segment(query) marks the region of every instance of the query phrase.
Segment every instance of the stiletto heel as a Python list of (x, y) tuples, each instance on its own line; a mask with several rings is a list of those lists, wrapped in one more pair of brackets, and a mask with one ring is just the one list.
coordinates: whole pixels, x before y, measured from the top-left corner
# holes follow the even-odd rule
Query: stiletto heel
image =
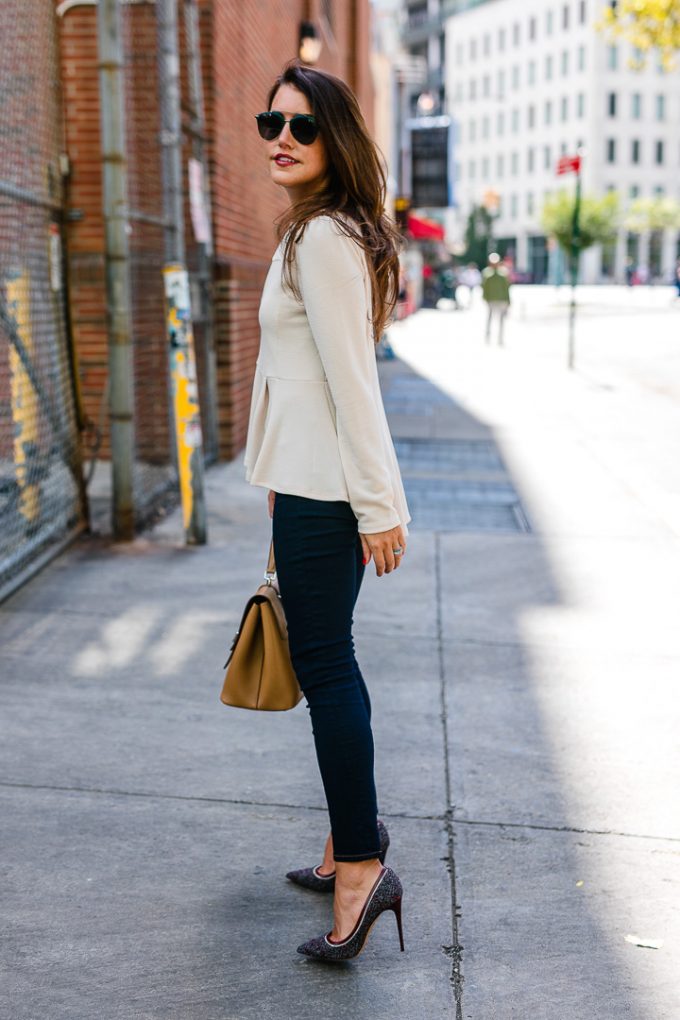
[[(334, 892), (335, 886), (335, 872), (327, 875), (320, 875), (317, 868), (307, 868), (289, 872), (286, 876), (288, 880), (304, 888), (317, 892), (330, 893)], [(390, 838), (387, 830), (382, 820), (377, 821), (380, 844), (380, 852), (378, 856), (380, 863), (384, 864), (386, 854), (390, 844)]]
[(397, 918), (401, 949), (404, 950), (401, 916), (402, 887), (398, 877), (389, 867), (383, 867), (365, 903), (358, 920), (351, 934), (341, 941), (335, 942), (330, 939), (331, 933), (312, 939), (298, 947), (297, 952), (313, 959), (333, 962), (353, 959), (363, 950), (368, 936), (377, 918), (385, 911), (393, 910)]
[(397, 924), (401, 951), (404, 952), (404, 943), (402, 925), (402, 899), (401, 897), (394, 903), (392, 908), (395, 915)]

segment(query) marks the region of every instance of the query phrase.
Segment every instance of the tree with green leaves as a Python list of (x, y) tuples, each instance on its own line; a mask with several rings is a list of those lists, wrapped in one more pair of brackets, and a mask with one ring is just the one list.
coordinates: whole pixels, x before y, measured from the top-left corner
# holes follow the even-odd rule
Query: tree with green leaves
[[(615, 239), (619, 223), (619, 199), (617, 193), (611, 191), (601, 198), (586, 195), (581, 199), (580, 218), (579, 253), (597, 243), (609, 243)], [(571, 261), (574, 208), (574, 197), (565, 190), (561, 190), (544, 202), (541, 217), (542, 225), (547, 235), (554, 237)]]
[(466, 262), (474, 262), (480, 267), (484, 267), (491, 249), (493, 217), (484, 206), (473, 206), (468, 218), (465, 233), (465, 251), (463, 257)]
[(648, 198), (641, 197), (634, 200), (631, 204), (623, 222), (624, 227), (630, 232), (639, 234), (649, 231), (680, 228), (680, 202), (669, 196), (656, 196)]
[(635, 47), (639, 55), (636, 64), (641, 67), (645, 65), (648, 54), (654, 49), (658, 52), (661, 63), (665, 70), (673, 70), (677, 65), (677, 55), (680, 50), (680, 0), (618, 0), (617, 4), (611, 4), (606, 7), (599, 27), (613, 39), (624, 38)]

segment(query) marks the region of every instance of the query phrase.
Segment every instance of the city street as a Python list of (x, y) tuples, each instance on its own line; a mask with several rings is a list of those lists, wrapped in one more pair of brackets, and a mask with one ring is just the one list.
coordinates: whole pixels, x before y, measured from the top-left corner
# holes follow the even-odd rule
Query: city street
[(402, 568), (379, 579), (369, 566), (355, 615), (356, 650), (373, 699), (380, 810), (393, 839), (387, 861), (404, 881), (404, 955), (391, 914), (379, 919), (359, 960), (333, 968), (305, 960), (294, 952), (300, 941), (329, 929), (331, 902), (286, 883), (285, 871), (319, 862), (327, 824), (305, 702), (290, 713), (268, 715), (229, 709), (219, 703), (224, 661), (246, 597), (257, 587), (266, 562), (270, 529), (265, 491), (245, 484), (241, 457), (207, 472), (209, 545), (185, 547), (179, 510), (128, 545), (84, 537), (3, 605), (0, 625), (3, 663), (0, 771), (4, 945), (0, 989), (1, 1020), (264, 1020), (676, 1020), (680, 1013), (680, 813), (678, 808), (680, 632), (680, 308), (670, 288), (580, 288), (575, 371), (566, 369), (568, 288), (515, 287), (503, 348), (484, 340), (484, 311), (478, 294), (470, 310), (426, 309), (389, 330), (396, 358), (379, 363), (383, 392), (413, 518)]

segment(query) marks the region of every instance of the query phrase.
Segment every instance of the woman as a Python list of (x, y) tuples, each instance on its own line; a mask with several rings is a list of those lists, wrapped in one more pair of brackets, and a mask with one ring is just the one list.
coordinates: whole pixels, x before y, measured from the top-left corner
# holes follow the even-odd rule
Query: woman
[(391, 314), (398, 289), (397, 235), (384, 214), (385, 181), (381, 164), (352, 91), (338, 78), (294, 62), (287, 66), (270, 91), (266, 112), (256, 116), (272, 180), (286, 190), (291, 205), (279, 222), (279, 242), (264, 286), (260, 308), (261, 342), (254, 383), (245, 459), (247, 481), (268, 488), (278, 583), (287, 622), (291, 658), (310, 711), (316, 750), (332, 826), (321, 867), (289, 873), (288, 878), (311, 889), (334, 892), (333, 931), (298, 947), (303, 956), (332, 960), (348, 959), (360, 953), (374, 919), (386, 909), (396, 912), (401, 945), (401, 884), (392, 870), (382, 865), (390, 837), (377, 816), (369, 696), (354, 655), (351, 618), (366, 564), (372, 559), (379, 577), (398, 568), (406, 550), (407, 523), (410, 519), (379, 388), (374, 346)]

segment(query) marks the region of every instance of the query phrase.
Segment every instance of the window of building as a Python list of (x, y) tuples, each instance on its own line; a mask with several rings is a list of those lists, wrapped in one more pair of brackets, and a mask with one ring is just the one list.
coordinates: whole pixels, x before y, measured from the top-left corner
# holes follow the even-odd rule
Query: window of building
[(490, 33), (486, 33), (483, 38), (483, 52), (485, 56), (489, 56), (491, 51), (491, 37)]
[(499, 70), (497, 74), (497, 84), (498, 98), (501, 99), (504, 97), (505, 89), (505, 74), (504, 70)]
[(527, 109), (527, 122), (528, 128), (533, 129), (535, 126), (535, 108), (533, 104), (530, 104)]
[(550, 124), (552, 121), (552, 100), (546, 100), (544, 108), (544, 118), (545, 124)]
[(482, 160), (481, 169), (481, 175), (483, 180), (488, 180), (489, 176), (489, 158), (485, 156)]
[(641, 69), (640, 65), (641, 65), (643, 58), (643, 52), (641, 48), (637, 46), (631, 46), (631, 60), (634, 66), (634, 69)]
[(617, 92), (609, 92), (607, 96), (607, 113), (610, 118), (616, 117), (617, 113)]
[(665, 121), (665, 94), (657, 94), (656, 99), (656, 117), (657, 121)]
[(498, 48), (502, 53), (505, 49), (505, 44), (506, 36), (505, 29), (501, 28), (498, 32)]
[(474, 160), (470, 160), (468, 166), (468, 177), (473, 180), (475, 176), (476, 165)]
[(510, 208), (510, 215), (513, 219), (517, 217), (518, 209), (518, 200), (516, 194), (511, 195)]
[(485, 139), (489, 137), (489, 132), (490, 128), (489, 117), (485, 115), (482, 120), (482, 137)]
[(545, 76), (546, 80), (551, 80), (553, 73), (553, 59), (552, 55), (547, 55), (545, 58)]
[(587, 19), (587, 5), (586, 0), (580, 0), (579, 5), (579, 24), (585, 24)]
[(504, 158), (503, 154), (498, 154), (496, 158), (496, 174), (498, 178), (502, 178), (504, 174)]
[(518, 65), (514, 65), (512, 68), (512, 88), (515, 90), (519, 88), (520, 82), (520, 69)]
[(616, 159), (616, 140), (611, 138), (606, 140), (606, 161), (609, 163), (615, 163)]
[(496, 126), (496, 132), (498, 136), (502, 136), (504, 132), (505, 116), (503, 111), (498, 111), (497, 115)]
[(511, 129), (513, 133), (517, 133), (519, 129), (519, 109), (513, 109), (511, 116)]
[(563, 50), (561, 56), (561, 72), (563, 76), (567, 76), (569, 69), (569, 53), (567, 50)]
[(560, 112), (561, 119), (564, 123), (568, 118), (568, 97), (564, 95), (561, 99)]
[(491, 89), (491, 80), (489, 75), (484, 75), (482, 82), (482, 92), (484, 97), (489, 97)]
[(633, 139), (631, 142), (631, 163), (636, 164), (640, 164), (641, 145), (639, 139)]
[(608, 48), (608, 66), (610, 70), (616, 70), (618, 66), (618, 45), (610, 45)]
[(583, 118), (585, 114), (585, 94), (581, 92), (577, 96), (577, 118)]
[(535, 84), (536, 76), (536, 63), (533, 59), (528, 63), (527, 72), (527, 81), (529, 85)]
[(568, 4), (564, 4), (562, 10), (562, 28), (565, 30), (569, 28), (570, 16), (570, 10)]
[(462, 178), (462, 166), (460, 162), (455, 162), (454, 166), (454, 170), (455, 180), (459, 182)]
[(535, 155), (535, 151), (533, 147), (529, 147), (527, 151), (527, 172), (531, 173), (534, 171)]
[(631, 185), (629, 191), (629, 195), (630, 199), (635, 199), (640, 196), (640, 187), (637, 185)]
[(458, 43), (456, 46), (455, 53), (456, 64), (459, 66), (462, 66), (464, 59), (464, 51), (462, 43)]
[(474, 38), (469, 40), (469, 55), (471, 60), (474, 61), (477, 56), (477, 42)]
[(566, 155), (567, 151), (567, 143), (563, 141), (560, 144), (559, 149), (560, 155)]
[(665, 189), (663, 185), (656, 185), (654, 188), (654, 194), (658, 197), (663, 197), (665, 194)]
[(476, 141), (476, 123), (474, 120), (470, 120), (469, 125), (468, 134), (470, 143)]
[(529, 38), (532, 41), (536, 39), (537, 27), (537, 21), (536, 17), (531, 17), (529, 20), (529, 26), (528, 30)]
[(469, 98), (473, 101), (476, 97), (476, 79), (471, 79), (469, 83)]
[(585, 70), (586, 62), (586, 49), (585, 45), (579, 45), (577, 52), (577, 66), (579, 71)]
[(544, 157), (544, 169), (547, 170), (551, 169), (552, 163), (552, 155), (551, 146), (545, 145), (543, 149)]
[(513, 46), (520, 46), (520, 24), (516, 22), (513, 26)]
[(528, 192), (526, 198), (526, 204), (527, 214), (531, 216), (534, 212), (534, 196), (532, 192)]
[(639, 93), (633, 93), (631, 99), (631, 106), (632, 118), (637, 120), (642, 118), (642, 95)]
[(553, 31), (553, 11), (549, 9), (546, 13), (546, 34), (551, 35)]
[(613, 184), (609, 183), (610, 184), (607, 184), (605, 189), (607, 193), (611, 193), (615, 191), (617, 187)]
[(655, 161), (657, 165), (662, 165), (664, 162), (664, 140), (657, 140), (655, 144)]
[(458, 81), (456, 85), (455, 93), (454, 98), (456, 102), (462, 102), (463, 98), (463, 87), (462, 82)]
[(518, 174), (519, 170), (519, 157), (517, 152), (513, 152), (511, 155), (511, 173), (514, 177)]

